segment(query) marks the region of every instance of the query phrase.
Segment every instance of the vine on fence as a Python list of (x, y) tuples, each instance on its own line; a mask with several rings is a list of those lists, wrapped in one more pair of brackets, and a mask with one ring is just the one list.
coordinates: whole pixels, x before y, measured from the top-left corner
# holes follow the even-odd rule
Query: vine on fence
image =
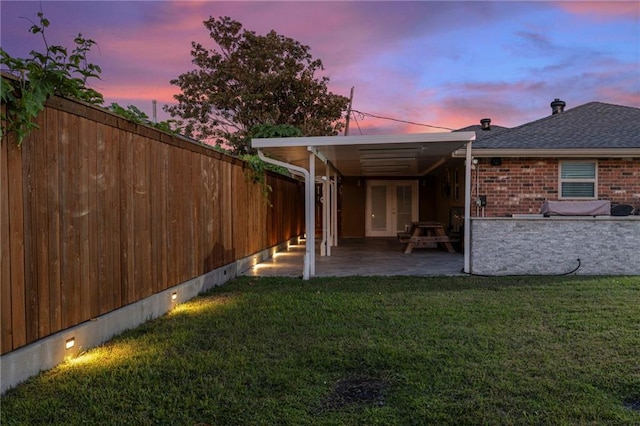
[[(290, 176), (289, 171), (282, 167), (267, 163), (261, 159), (255, 154), (245, 154), (240, 157), (246, 162), (248, 167), (245, 174), (247, 178), (251, 180), (254, 184), (259, 184), (262, 189), (263, 197), (266, 203), (270, 206), (269, 195), (272, 191), (272, 187), (266, 183), (266, 171), (272, 171), (286, 176)], [(293, 137), (302, 135), (301, 130), (293, 126), (284, 124), (284, 125), (261, 124), (253, 127), (249, 133), (249, 137), (258, 138)]]
[(45, 101), (55, 94), (80, 100), (93, 104), (103, 104), (103, 95), (87, 86), (87, 80), (91, 78), (100, 78), (101, 67), (87, 61), (87, 54), (96, 43), (92, 40), (85, 38), (80, 34), (74, 38), (74, 47), (70, 54), (66, 47), (48, 44), (45, 33), (50, 23), (40, 11), (37, 15), (39, 23), (31, 21), (30, 34), (41, 34), (45, 47), (45, 53), (30, 51), (30, 57), (25, 59), (13, 57), (0, 47), (0, 64), (7, 68), (17, 79), (16, 85), (5, 79), (1, 79), (1, 100), (7, 107), (6, 112), (1, 118), (3, 123), (0, 135), (12, 132), (16, 133), (19, 145), (31, 130), (38, 127), (34, 120), (43, 109)]
[(171, 126), (177, 124), (177, 120), (170, 120), (158, 122), (154, 122), (149, 119), (148, 115), (135, 106), (133, 105), (128, 105), (126, 109), (117, 103), (111, 103), (109, 110), (119, 115), (128, 120), (136, 123), (150, 126), (168, 133), (176, 133)]

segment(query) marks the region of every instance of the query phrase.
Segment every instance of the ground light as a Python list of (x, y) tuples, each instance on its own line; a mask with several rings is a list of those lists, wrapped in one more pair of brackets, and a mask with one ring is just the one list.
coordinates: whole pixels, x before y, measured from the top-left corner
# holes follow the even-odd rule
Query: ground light
[(74, 347), (75, 345), (75, 338), (73, 337), (68, 339), (65, 342), (65, 349), (68, 350)]

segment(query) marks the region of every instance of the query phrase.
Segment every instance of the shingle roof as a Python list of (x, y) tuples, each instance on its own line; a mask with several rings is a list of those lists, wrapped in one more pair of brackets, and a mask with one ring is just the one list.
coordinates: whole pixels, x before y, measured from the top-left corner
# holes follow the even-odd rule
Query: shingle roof
[(486, 149), (565, 149), (598, 148), (640, 148), (640, 108), (629, 107), (598, 102), (592, 102), (526, 124), (482, 137), (482, 130), (477, 131), (478, 138), (473, 145), (473, 150)]
[(455, 130), (455, 132), (470, 131), (474, 131), (476, 134), (476, 143), (487, 138), (495, 135), (505, 130), (509, 130), (509, 128), (495, 125), (491, 125), (489, 130), (483, 130), (481, 125), (472, 125), (461, 129)]

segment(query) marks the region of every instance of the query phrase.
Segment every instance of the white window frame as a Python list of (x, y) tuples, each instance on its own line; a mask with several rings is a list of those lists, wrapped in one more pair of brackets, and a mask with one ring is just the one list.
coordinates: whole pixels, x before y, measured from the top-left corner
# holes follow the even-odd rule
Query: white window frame
[[(558, 200), (591, 200), (598, 199), (598, 160), (560, 160), (558, 166)], [(562, 166), (566, 163), (586, 163), (594, 165), (594, 178), (584, 178), (562, 179)], [(587, 183), (593, 183), (594, 189), (594, 193), (593, 197), (586, 197), (564, 196), (563, 197), (562, 184), (566, 182)]]

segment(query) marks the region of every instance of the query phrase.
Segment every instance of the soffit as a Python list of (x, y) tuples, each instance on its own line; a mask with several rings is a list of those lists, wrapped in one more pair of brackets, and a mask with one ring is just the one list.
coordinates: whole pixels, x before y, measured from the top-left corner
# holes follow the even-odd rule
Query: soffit
[[(453, 152), (463, 147), (466, 143), (475, 139), (475, 132), (449, 132), (447, 133), (431, 133), (396, 135), (278, 138), (252, 139), (252, 146), (261, 150), (267, 155), (278, 160), (309, 169), (309, 148), (330, 162), (343, 176), (369, 176), (414, 177), (424, 175), (451, 158)], [(316, 169), (319, 175), (325, 169), (321, 159), (316, 158)]]

